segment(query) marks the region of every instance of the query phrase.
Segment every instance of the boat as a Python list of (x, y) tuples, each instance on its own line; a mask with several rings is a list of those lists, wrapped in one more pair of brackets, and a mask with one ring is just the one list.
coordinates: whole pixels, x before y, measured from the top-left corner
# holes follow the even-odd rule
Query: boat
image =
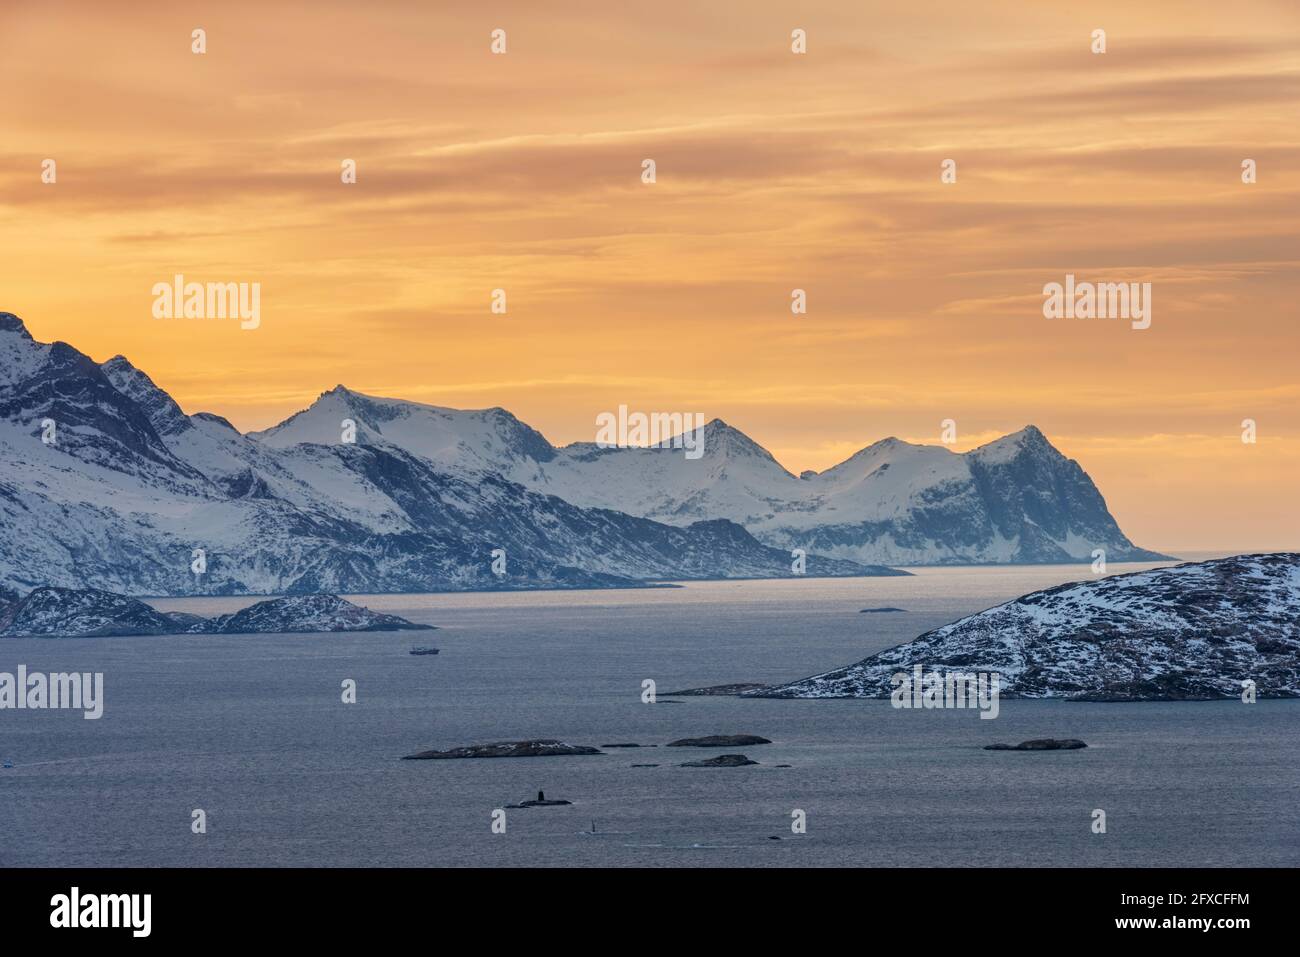
[(432, 647), (423, 647), (417, 646), (411, 648), (409, 653), (412, 655), (435, 655), (439, 654), (439, 649)]

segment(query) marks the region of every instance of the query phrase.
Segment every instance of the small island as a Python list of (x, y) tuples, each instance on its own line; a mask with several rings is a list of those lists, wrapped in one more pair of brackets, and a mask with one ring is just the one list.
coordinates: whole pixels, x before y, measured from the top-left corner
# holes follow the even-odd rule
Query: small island
[(704, 768), (728, 768), (755, 765), (759, 764), (743, 754), (724, 754), (712, 758), (682, 763), (679, 767)]
[(96, 589), (77, 589), (43, 586), (22, 597), (0, 604), (0, 637), (27, 637), (60, 638), (183, 635), (321, 633), (411, 630), (435, 630), (435, 626), (411, 622), (401, 617), (373, 612), (333, 594), (296, 595), (260, 601), (237, 612), (211, 618), (180, 612), (161, 612), (140, 599)]
[(551, 739), (537, 739), (514, 742), (498, 742), (476, 745), (463, 746), (445, 750), (429, 750), (403, 756), (401, 760), (419, 760), (538, 757), (604, 754), (595, 747), (573, 745)]
[(1072, 750), (1087, 748), (1086, 743), (1078, 739), (1052, 739), (1035, 739), (1024, 741), (1017, 745), (1001, 744), (993, 744), (984, 746), (983, 750), (1005, 751), (1003, 750), (1024, 751)]
[(667, 747), (699, 747), (703, 748), (726, 747), (738, 747), (773, 743), (769, 739), (750, 734), (742, 734), (738, 735), (717, 735), (695, 738), (686, 738), (668, 742)]

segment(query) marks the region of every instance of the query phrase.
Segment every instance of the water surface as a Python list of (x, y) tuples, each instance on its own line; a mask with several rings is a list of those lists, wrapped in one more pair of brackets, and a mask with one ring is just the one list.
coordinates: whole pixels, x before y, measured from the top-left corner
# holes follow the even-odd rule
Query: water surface
[[(995, 721), (967, 711), (899, 711), (880, 701), (794, 701), (699, 698), (642, 704), (642, 680), (655, 679), (659, 691), (741, 681), (780, 682), (841, 666), (961, 616), (1038, 588), (1089, 576), (1088, 566), (920, 569), (913, 578), (715, 582), (651, 591), (379, 596), (358, 599), (375, 609), (438, 625), (436, 632), (0, 641), (0, 670), (104, 671), (106, 714), (96, 722), (68, 712), (0, 711), (0, 756), (16, 765), (0, 771), (0, 865), (745, 865), (1290, 865), (1300, 861), (1300, 702), (1097, 704), (1005, 700)], [(420, 749), (549, 736), (583, 745), (633, 741), (661, 747), (570, 758), (402, 762), (400, 756)], [(662, 747), (670, 739), (716, 733), (756, 733), (775, 743), (744, 749), (759, 767), (685, 770), (671, 765), (716, 753)], [(1032, 754), (983, 752), (982, 744), (1044, 736), (1081, 737), (1085, 751)], [(573, 800), (571, 807), (507, 811), (505, 835), (490, 833), (492, 810), (537, 795)], [(158, 600), (157, 606), (211, 614), (233, 611), (255, 599)], [(207, 811), (208, 834), (190, 833), (194, 808)], [(357, 682), (357, 704), (340, 702), (343, 679)], [(794, 809), (806, 811), (807, 834), (789, 830)], [(1107, 814), (1107, 834), (1091, 833), (1092, 811)], [(414, 644), (436, 644), (439, 656), (409, 656)], [(859, 614), (860, 609), (893, 605), (903, 614)]]

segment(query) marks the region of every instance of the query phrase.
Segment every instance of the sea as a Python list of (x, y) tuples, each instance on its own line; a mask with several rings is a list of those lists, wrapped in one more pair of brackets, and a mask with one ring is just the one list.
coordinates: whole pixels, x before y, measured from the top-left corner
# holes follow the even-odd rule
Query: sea
[[(895, 866), (1294, 866), (1300, 863), (1300, 701), (1109, 703), (1003, 700), (995, 721), (972, 710), (902, 710), (876, 700), (783, 700), (669, 696), (670, 691), (734, 682), (785, 682), (845, 665), (968, 614), (1034, 590), (1092, 576), (1088, 565), (913, 569), (913, 577), (702, 582), (634, 590), (348, 596), (373, 609), (438, 626), (430, 632), (0, 640), (0, 671), (103, 672), (104, 715), (88, 721), (77, 711), (0, 710), (0, 866), (511, 866), (744, 867)], [(404, 762), (401, 756), (422, 750), (541, 737), (581, 745), (642, 744), (589, 756)], [(713, 734), (759, 734), (773, 743), (723, 750), (747, 754), (756, 766), (688, 769), (679, 765), (720, 752), (663, 746), (675, 739)], [(1083, 738), (1085, 750), (1034, 753), (983, 750), (985, 744), (1043, 737)], [(189, 598), (154, 601), (159, 608), (212, 615), (237, 610), (256, 598)], [(509, 809), (540, 791), (569, 805)], [(422, 644), (441, 649), (436, 657), (408, 653)], [(1111, 565), (1110, 574), (1148, 566)], [(888, 605), (903, 611), (863, 614)]]

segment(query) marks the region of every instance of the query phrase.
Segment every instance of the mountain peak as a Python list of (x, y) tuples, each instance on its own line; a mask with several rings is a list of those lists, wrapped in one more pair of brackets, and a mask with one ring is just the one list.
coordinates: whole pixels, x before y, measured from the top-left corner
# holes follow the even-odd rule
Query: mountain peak
[(0, 332), (7, 333), (15, 333), (21, 337), (31, 341), (32, 338), (30, 333), (26, 328), (24, 323), (17, 315), (6, 312), (0, 312)]
[(716, 417), (704, 426), (705, 450), (707, 455), (751, 456), (778, 464), (766, 449), (743, 432), (731, 426), (721, 419)]
[(993, 461), (1009, 459), (1023, 451), (1054, 453), (1059, 456), (1061, 454), (1037, 427), (1031, 424), (1016, 432), (1010, 433), (976, 448), (971, 452), (981, 459)]
[(877, 458), (881, 455), (902, 450), (928, 448), (907, 442), (895, 436), (890, 436), (874, 442), (860, 449), (847, 459), (821, 474), (828, 474), (836, 472), (851, 463), (860, 462), (864, 460)]
[(145, 373), (136, 367), (124, 356), (120, 354), (100, 364), (100, 368), (112, 387), (138, 405), (159, 435), (173, 435), (189, 429), (192, 424), (176, 402)]
[(1036, 426), (1032, 424), (1028, 424), (1020, 430), (1005, 437), (1006, 438), (1015, 438), (1027, 442), (1050, 444), (1042, 431)]
[(935, 448), (937, 446), (916, 443), (907, 441), (895, 436), (889, 436), (875, 442), (864, 448), (861, 452), (880, 451), (886, 451)]
[(755, 442), (742, 431), (730, 425), (720, 418), (715, 417), (703, 426), (705, 434), (720, 439), (724, 438), (733, 439), (757, 446)]
[[(52, 346), (35, 342), (21, 319), (12, 313), (0, 312), (0, 387), (15, 385), (35, 374), (48, 360), (53, 350)], [(75, 355), (61, 353), (60, 357), (75, 362)]]

